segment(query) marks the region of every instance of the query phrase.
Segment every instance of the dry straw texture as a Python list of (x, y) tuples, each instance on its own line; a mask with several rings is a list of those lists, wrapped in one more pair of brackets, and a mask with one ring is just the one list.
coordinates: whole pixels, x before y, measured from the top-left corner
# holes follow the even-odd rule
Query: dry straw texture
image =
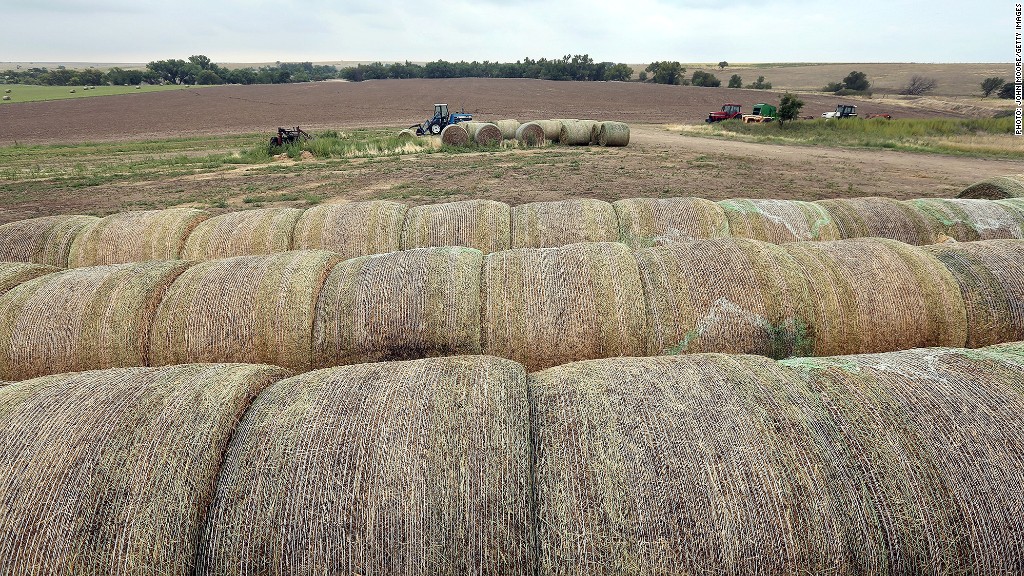
[(293, 248), (298, 250), (319, 249), (333, 251), (346, 258), (397, 251), (400, 246), (400, 238), (407, 208), (404, 204), (386, 201), (368, 201), (318, 205), (304, 211), (294, 227)]
[(148, 356), (148, 334), (153, 314), (171, 283), (189, 266), (187, 262), (165, 261), (71, 269), (43, 276), (16, 286), (0, 298), (0, 379), (18, 380), (43, 375), (92, 369), (147, 365)]
[(1024, 241), (1012, 240), (993, 240), (989, 241), (931, 246), (926, 249), (941, 261), (955, 277), (961, 289), (966, 308), (968, 332), (966, 344), (969, 348), (998, 343), (1024, 341)]
[(630, 140), (630, 130), (628, 125), (624, 123), (607, 121), (600, 123), (597, 129), (597, 136), (595, 143), (605, 147), (623, 147), (628, 145)]
[(633, 198), (613, 202), (619, 221), (621, 240), (635, 248), (640, 248), (682, 241), (729, 236), (729, 228), (726, 214), (718, 204), (699, 198), (682, 197), (662, 199), (650, 198)]
[(60, 270), (55, 267), (25, 262), (0, 262), (0, 295), (19, 285), (32, 279)]
[(402, 235), (401, 246), (403, 250), (422, 247), (447, 246), (460, 246), (474, 248), (486, 253), (508, 249), (510, 245), (510, 206), (504, 203), (490, 200), (470, 200), (466, 201), (412, 207), (408, 210)]
[(402, 129), (398, 135), (399, 139), (404, 140), (415, 140), (418, 138), (416, 132), (410, 129)]
[(317, 371), (279, 382), (259, 396), (239, 426), (227, 453), (199, 553), (197, 574), (287, 574), (295, 576), (329, 574), (478, 575), (534, 575), (529, 414), (525, 374), (521, 366), (505, 360), (482, 357), (454, 357), (385, 364), (368, 364)]
[(565, 145), (589, 145), (591, 142), (591, 131), (597, 122), (588, 120), (580, 120), (576, 121), (570, 120), (566, 120), (561, 122), (561, 127), (559, 132), (558, 143)]
[(898, 201), (889, 198), (873, 197), (819, 200), (816, 203), (824, 207), (832, 218), (839, 230), (841, 238), (861, 238), (870, 237), (887, 238), (914, 245), (927, 245), (936, 243), (936, 235), (928, 220), (910, 207)]
[(265, 208), (224, 214), (202, 222), (190, 235), (183, 250), (182, 257), (189, 260), (208, 260), (235, 256), (269, 254), (290, 250), (294, 228), (303, 210), (292, 208)]
[(548, 575), (803, 574), (1005, 574), (1017, 572), (1024, 560), (1018, 520), (1024, 497), (1018, 488), (1024, 463), (1024, 392), (1019, 375), (1024, 368), (1022, 352), (925, 350), (875, 356), (777, 363), (758, 357), (713, 355), (591, 361), (555, 368), (530, 376), (539, 573)]
[(500, 129), (503, 140), (512, 140), (517, 138), (517, 131), (521, 124), (518, 120), (512, 119), (507, 119), (503, 120), (499, 120), (494, 124)]
[(484, 123), (472, 128), (472, 138), (475, 143), (482, 146), (495, 146), (500, 144), (503, 139), (502, 131), (498, 127), (493, 124), (488, 123)]
[(513, 359), (534, 370), (582, 359), (643, 355), (647, 349), (644, 297), (635, 257), (627, 247), (618, 243), (589, 243), (556, 248), (512, 250), (489, 255), (484, 262), (483, 287), (482, 343), (484, 353)]
[(6, 574), (191, 575), (202, 524), (213, 498), (217, 474), (234, 428), (256, 394), (276, 379), (288, 376), (281, 368), (228, 365), (193, 365), (162, 368), (125, 368), (46, 377), (0, 387), (0, 519), (1, 572)]
[(49, 265), (61, 268), (67, 268), (70, 249), (75, 237), (88, 225), (100, 219), (92, 216), (56, 215), (12, 222), (0, 226), (0, 261), (15, 261)]
[(952, 238), (958, 241), (970, 241), (1024, 237), (1024, 211), (1010, 204), (988, 200), (968, 199), (949, 199), (929, 198), (904, 202), (928, 220), (935, 232)]
[(462, 147), (466, 146), (470, 141), (469, 135), (465, 127), (460, 124), (453, 124), (443, 128), (441, 135), (441, 140), (443, 145)]
[(971, 198), (996, 200), (1008, 198), (1019, 198), (1024, 197), (1024, 174), (1014, 174), (987, 179), (967, 187), (957, 196), (961, 198)]
[(544, 130), (537, 122), (529, 122), (521, 125), (516, 131), (515, 138), (521, 145), (530, 146), (541, 146), (545, 145), (547, 141)]
[(536, 120), (531, 123), (538, 125), (543, 129), (545, 138), (547, 141), (558, 142), (559, 140), (561, 128), (561, 121), (557, 120)]
[(733, 199), (718, 202), (727, 216), (730, 231), (733, 236), (755, 239), (778, 244), (797, 241), (835, 240), (840, 238), (839, 230), (829, 214), (823, 207), (812, 202), (789, 200), (755, 199), (757, 200)]
[(483, 256), (479, 250), (457, 247), (419, 249), (347, 260), (335, 266), (325, 284), (318, 302), (314, 327), (313, 360), (317, 367), (388, 360), (414, 359), (435, 356), (480, 353), (480, 279)]
[(296, 251), (266, 256), (248, 256), (198, 263), (181, 275), (171, 287), (157, 310), (151, 329), (151, 364), (158, 365), (204, 362), (236, 362), (272, 364), (301, 370), (311, 368), (311, 342), (316, 302), (328, 273), (339, 259), (335, 254), (322, 251)]
[(610, 203), (593, 199), (574, 199), (562, 201), (527, 203), (512, 208), (511, 244), (513, 248), (532, 248), (557, 247), (580, 242), (609, 242), (618, 240), (618, 220), (614, 209)]
[(186, 240), (198, 225), (212, 216), (207, 212), (189, 208), (173, 208), (164, 210), (124, 212), (111, 215), (89, 225), (76, 237), (71, 247), (69, 259), (69, 267), (81, 267), (155, 260), (172, 260), (179, 259)]

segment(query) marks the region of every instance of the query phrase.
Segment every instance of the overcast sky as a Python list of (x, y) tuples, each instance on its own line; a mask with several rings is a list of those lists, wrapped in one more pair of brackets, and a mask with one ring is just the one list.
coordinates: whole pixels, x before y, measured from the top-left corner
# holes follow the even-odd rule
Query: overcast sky
[(852, 0), (845, 2), (816, 2), (809, 0), (574, 0), (552, 1), (530, 0), (336, 0), (0, 0), (0, 62), (140, 62), (205, 54), (215, 62), (320, 61), (355, 60), (480, 60), (505, 61), (586, 53), (598, 61), (642, 63), (658, 60), (697, 62), (1010, 62), (1013, 57), (1013, 2), (946, 0)]

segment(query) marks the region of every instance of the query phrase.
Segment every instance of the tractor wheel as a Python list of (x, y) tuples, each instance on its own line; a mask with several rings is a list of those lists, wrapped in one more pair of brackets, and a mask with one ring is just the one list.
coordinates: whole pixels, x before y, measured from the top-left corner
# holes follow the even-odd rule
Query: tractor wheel
[(438, 124), (432, 124), (430, 127), (430, 131), (432, 135), (439, 135), (442, 131), (442, 127)]

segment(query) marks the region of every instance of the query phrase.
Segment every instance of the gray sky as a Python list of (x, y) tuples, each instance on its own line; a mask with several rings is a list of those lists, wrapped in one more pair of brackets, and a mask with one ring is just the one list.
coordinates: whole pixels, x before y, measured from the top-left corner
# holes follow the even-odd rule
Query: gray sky
[(349, 0), (0, 0), (3, 30), (0, 34), (0, 62), (139, 62), (204, 54), (216, 62), (376, 60), (478, 60), (505, 61), (586, 53), (598, 61), (645, 63), (658, 59), (691, 62), (1010, 62), (1013, 57), (1013, 2), (987, 0), (969, 3), (962, 1), (850, 0), (846, 2), (813, 2), (809, 0), (633, 0), (626, 2), (571, 0), (545, 2), (538, 0), (415, 1)]

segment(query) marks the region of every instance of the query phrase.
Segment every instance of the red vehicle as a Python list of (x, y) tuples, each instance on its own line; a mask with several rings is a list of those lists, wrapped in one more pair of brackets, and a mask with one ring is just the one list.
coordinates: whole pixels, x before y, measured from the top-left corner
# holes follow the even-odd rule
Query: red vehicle
[(707, 123), (712, 123), (732, 119), (740, 119), (742, 116), (740, 104), (732, 103), (723, 104), (721, 111), (711, 112), (706, 120)]

